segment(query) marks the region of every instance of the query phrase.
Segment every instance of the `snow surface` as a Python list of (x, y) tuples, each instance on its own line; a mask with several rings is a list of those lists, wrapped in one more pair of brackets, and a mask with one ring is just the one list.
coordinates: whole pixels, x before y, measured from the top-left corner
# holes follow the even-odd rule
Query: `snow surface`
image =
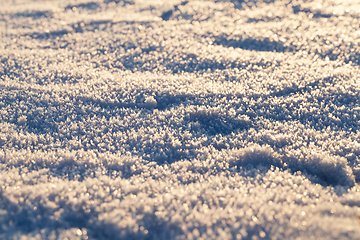
[(88, 1), (0, 0), (0, 239), (293, 239), (360, 239), (360, 0), (246, 0), (242, 1), (228, 0), (101, 0)]

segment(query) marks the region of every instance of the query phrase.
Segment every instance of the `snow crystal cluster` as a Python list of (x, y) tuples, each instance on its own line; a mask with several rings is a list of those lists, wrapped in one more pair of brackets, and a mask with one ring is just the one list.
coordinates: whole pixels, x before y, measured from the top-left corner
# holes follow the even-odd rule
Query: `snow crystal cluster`
[(191, 0), (187, 1), (171, 0), (76, 0), (35, 0), (2, 1), (0, 11), (0, 239), (282, 239), (360, 239), (360, 134), (360, 0)]

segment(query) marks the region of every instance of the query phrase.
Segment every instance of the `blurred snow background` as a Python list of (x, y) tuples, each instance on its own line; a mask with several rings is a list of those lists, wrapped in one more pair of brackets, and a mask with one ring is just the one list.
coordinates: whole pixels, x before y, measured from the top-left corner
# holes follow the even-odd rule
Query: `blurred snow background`
[(360, 227), (356, 219), (360, 212), (360, 68), (360, 0), (318, 0), (262, 0), (188, 0), (123, 0), (85, 1), (1, 0), (0, 14), (0, 239), (298, 239), (360, 239)]

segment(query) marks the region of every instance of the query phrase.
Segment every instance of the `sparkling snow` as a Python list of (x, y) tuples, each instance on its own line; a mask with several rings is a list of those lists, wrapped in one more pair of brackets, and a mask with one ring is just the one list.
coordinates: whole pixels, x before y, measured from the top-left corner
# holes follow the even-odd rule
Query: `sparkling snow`
[(360, 0), (354, 0), (133, 0), (5, 0), (0, 3), (0, 239), (249, 239), (360, 239)]

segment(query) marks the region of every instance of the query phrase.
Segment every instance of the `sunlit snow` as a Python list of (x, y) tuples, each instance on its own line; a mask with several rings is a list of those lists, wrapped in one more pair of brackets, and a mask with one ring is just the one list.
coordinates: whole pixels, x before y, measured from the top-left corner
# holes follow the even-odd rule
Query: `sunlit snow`
[(360, 239), (360, 0), (129, 0), (1, 0), (0, 12), (0, 239), (223, 239)]

